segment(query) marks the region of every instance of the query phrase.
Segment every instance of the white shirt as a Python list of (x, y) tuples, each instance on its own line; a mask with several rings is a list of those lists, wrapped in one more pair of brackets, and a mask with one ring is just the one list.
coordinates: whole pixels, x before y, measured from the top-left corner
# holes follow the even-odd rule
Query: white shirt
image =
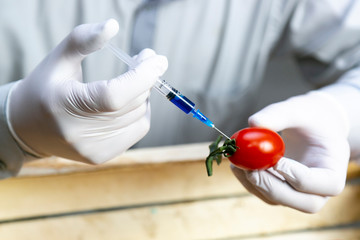
[[(102, 1), (90, 0), (83, 1), (65, 0), (42, 1), (38, 0), (19, 0), (3, 3), (0, 9), (0, 51), (2, 55), (0, 59), (0, 83), (5, 83), (26, 77), (45, 56), (54, 47), (77, 25), (83, 23), (100, 22), (109, 18), (116, 18), (120, 24), (119, 34), (112, 40), (114, 44), (132, 54), (145, 47), (154, 48), (158, 54), (168, 56), (169, 68), (164, 77), (167, 81), (195, 103), (197, 107), (221, 129), (230, 134), (247, 125), (247, 119), (256, 104), (257, 94), (264, 72), (272, 54), (285, 53), (292, 54), (296, 59), (306, 79), (316, 86), (321, 86), (335, 81), (346, 71), (357, 66), (360, 61), (360, 21), (358, 15), (360, 5), (359, 1), (313, 0), (150, 0), (106, 0)], [(151, 97), (152, 109), (152, 120), (150, 133), (136, 145), (138, 147), (164, 145), (214, 140), (217, 136), (216, 132), (179, 110), (154, 91)], [(125, 71), (125, 66), (104, 50), (89, 56), (84, 63), (84, 77), (87, 82), (111, 78)], [(22, 161), (19, 154), (13, 154), (0, 146), (0, 159), (10, 167), (9, 161)], [(12, 142), (8, 135), (0, 134), (0, 142)], [(14, 172), (22, 164), (18, 164), (10, 171)], [(4, 133), (8, 130), (3, 127), (0, 133)], [(1, 119), (6, 127), (4, 115)]]

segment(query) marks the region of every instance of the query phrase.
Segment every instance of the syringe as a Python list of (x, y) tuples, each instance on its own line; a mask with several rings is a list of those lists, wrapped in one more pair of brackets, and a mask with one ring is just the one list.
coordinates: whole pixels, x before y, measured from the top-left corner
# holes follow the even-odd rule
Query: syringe
[[(164, 80), (158, 79), (154, 86), (159, 92), (175, 105), (187, 114), (192, 113), (194, 118), (198, 119), (203, 123), (219, 132), (223, 136), (228, 139), (231, 139), (217, 128), (215, 126), (213, 122), (211, 121), (203, 114), (197, 109), (195, 109), (195, 105), (193, 102), (183, 95), (177, 90), (171, 86)], [(126, 53), (119, 48), (110, 43), (109, 42), (106, 46), (112, 53), (126, 64), (131, 68), (135, 68), (138, 64), (135, 60)]]

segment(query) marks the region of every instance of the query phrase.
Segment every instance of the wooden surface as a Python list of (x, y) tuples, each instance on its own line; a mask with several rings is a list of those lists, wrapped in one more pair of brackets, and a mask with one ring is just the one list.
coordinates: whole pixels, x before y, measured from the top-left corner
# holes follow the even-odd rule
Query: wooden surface
[(98, 166), (79, 164), (62, 159), (51, 158), (28, 164), (17, 178), (0, 181), (0, 190), (2, 194), (0, 201), (0, 239), (70, 239), (95, 239), (211, 239), (217, 240), (248, 239), (271, 240), (278, 239), (360, 239), (360, 168), (352, 163), (348, 171), (349, 181), (343, 193), (329, 200), (325, 207), (317, 214), (307, 214), (279, 206), (269, 206), (247, 192), (232, 175), (227, 160), (214, 168), (214, 177), (207, 177), (203, 158), (207, 155), (207, 144), (197, 144), (162, 148), (133, 150), (106, 164)]

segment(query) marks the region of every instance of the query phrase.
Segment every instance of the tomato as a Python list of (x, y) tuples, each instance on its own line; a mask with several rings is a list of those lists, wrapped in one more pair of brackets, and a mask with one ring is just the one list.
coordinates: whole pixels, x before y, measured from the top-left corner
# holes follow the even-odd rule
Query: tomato
[(264, 128), (255, 127), (251, 127), (240, 130), (233, 135), (230, 139), (235, 139), (237, 148), (236, 152), (232, 155), (228, 157), (232, 164), (240, 168), (248, 170), (260, 170), (269, 168), (275, 165), (284, 154), (285, 150), (285, 145), (282, 139), (279, 134), (271, 130)]

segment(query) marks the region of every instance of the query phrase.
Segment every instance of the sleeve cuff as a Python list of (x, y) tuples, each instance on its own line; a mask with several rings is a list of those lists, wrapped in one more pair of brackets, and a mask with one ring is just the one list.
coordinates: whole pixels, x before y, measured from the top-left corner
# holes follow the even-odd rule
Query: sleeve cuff
[(8, 95), (12, 87), (14, 86), (15, 82), (13, 82), (8, 84), (0, 86), (0, 179), (12, 177), (17, 175), (19, 171), (26, 159), (26, 155), (18, 145), (14, 138), (12, 136), (9, 130), (7, 122), (6, 113), (6, 104)]

